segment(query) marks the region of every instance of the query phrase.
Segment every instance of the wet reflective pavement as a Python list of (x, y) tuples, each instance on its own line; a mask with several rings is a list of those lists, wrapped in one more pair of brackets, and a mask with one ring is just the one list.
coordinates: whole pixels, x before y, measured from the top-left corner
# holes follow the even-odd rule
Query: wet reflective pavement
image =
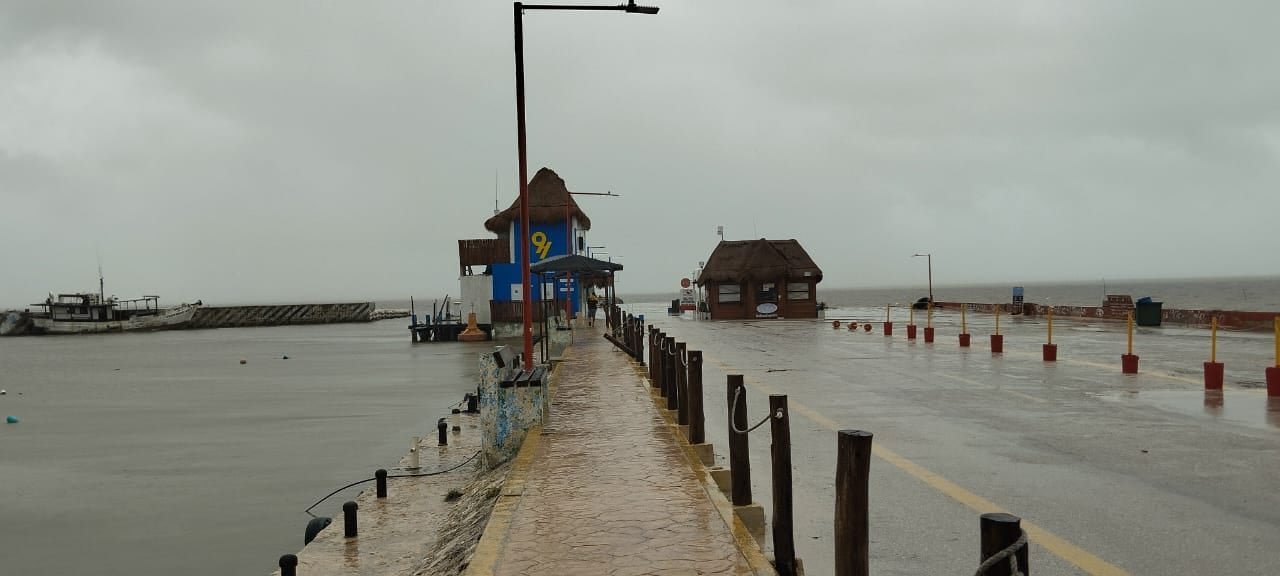
[(552, 414), (534, 454), (526, 485), (513, 516), (493, 573), (501, 575), (616, 576), (709, 574), (741, 575), (754, 573), (727, 527), (654, 406), (640, 374), (623, 353), (601, 337), (601, 327), (576, 331), (574, 345), (565, 356), (552, 397)]
[[(742, 373), (748, 386), (749, 421), (760, 418), (769, 393), (788, 394), (792, 413), (796, 547), (810, 574), (832, 573), (836, 429), (862, 429), (874, 432), (877, 451), (871, 467), (871, 563), (875, 575), (969, 573), (978, 565), (978, 514), (1002, 509), (1028, 521), (1035, 574), (1280, 574), (1280, 408), (1260, 389), (1264, 368), (1273, 362), (1271, 334), (1220, 332), (1217, 361), (1226, 362), (1226, 388), (1221, 394), (1203, 392), (1201, 364), (1209, 358), (1209, 331), (1179, 327), (1139, 328), (1133, 349), (1141, 358), (1139, 375), (1122, 375), (1119, 358), (1127, 348), (1124, 323), (1055, 319), (1053, 340), (1059, 347), (1057, 363), (1041, 362), (1040, 347), (1047, 337), (1044, 318), (1001, 318), (1006, 354), (993, 356), (986, 344), (994, 324), (991, 315), (967, 315), (973, 347), (958, 347), (959, 313), (946, 311), (935, 316), (936, 342), (905, 340), (905, 311), (896, 311), (894, 336), (884, 337), (878, 322), (871, 332), (832, 329), (830, 321), (705, 322), (667, 317), (659, 305), (632, 309), (693, 350), (703, 350), (708, 440), (715, 443), (721, 464), (726, 444), (725, 375)], [(769, 509), (769, 436), (752, 434), (753, 493)], [(883, 320), (884, 308), (844, 311), (860, 319)]]

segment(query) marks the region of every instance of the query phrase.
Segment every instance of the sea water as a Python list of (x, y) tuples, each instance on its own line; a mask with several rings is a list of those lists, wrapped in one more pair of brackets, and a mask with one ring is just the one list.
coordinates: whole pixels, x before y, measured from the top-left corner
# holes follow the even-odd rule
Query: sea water
[[(374, 323), (0, 339), (0, 417), (16, 416), (19, 424), (0, 424), (0, 574), (193, 575), (268, 574), (280, 555), (300, 550), (308, 517), (303, 510), (336, 488), (394, 466), (408, 448), (411, 435), (431, 435), (436, 419), (475, 386), (478, 355), (492, 343), (411, 343), (403, 319)], [(314, 513), (340, 519), (342, 502), (356, 494), (357, 488), (327, 500)]]

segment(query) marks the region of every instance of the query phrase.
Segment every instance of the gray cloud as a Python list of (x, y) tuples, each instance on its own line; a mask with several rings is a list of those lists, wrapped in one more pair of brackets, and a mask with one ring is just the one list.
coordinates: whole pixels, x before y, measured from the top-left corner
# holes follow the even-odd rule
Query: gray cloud
[[(1275, 274), (1274, 215), (1280, 207), (1280, 85), (1268, 65), (1279, 47), (1270, 29), (1280, 9), (1265, 1), (1218, 6), (1194, 2), (811, 2), (798, 6), (746, 1), (664, 3), (658, 16), (529, 13), (525, 18), (530, 167), (551, 166), (577, 191), (615, 191), (621, 198), (579, 197), (596, 226), (591, 239), (627, 265), (623, 285), (634, 291), (669, 290), (713, 249), (717, 224), (732, 238), (797, 238), (826, 271), (825, 287), (919, 283), (923, 265), (909, 254), (932, 250), (938, 284), (1159, 276)], [(168, 298), (237, 301), (392, 297), (456, 292), (456, 239), (488, 236), (480, 225), (493, 209), (496, 174), (501, 207), (511, 204), (516, 190), (511, 4), (501, 2), (10, 2), (0, 8), (0, 235), (0, 304), (21, 304), (46, 292), (91, 287), (98, 254), (118, 295), (158, 292)]]

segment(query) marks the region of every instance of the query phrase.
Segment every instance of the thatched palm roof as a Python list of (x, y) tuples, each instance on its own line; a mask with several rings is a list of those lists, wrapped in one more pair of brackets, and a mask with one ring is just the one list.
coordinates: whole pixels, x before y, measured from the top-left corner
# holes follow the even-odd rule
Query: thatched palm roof
[(821, 282), (822, 272), (797, 240), (768, 240), (763, 238), (758, 240), (738, 241), (721, 241), (710, 256), (698, 279), (699, 286), (709, 282), (720, 283), (756, 281), (770, 281), (786, 278), (815, 277), (815, 281)]
[[(574, 201), (563, 180), (553, 170), (543, 167), (533, 176), (528, 185), (530, 221), (534, 223), (559, 222), (565, 219), (567, 201), (570, 214), (578, 220), (580, 229), (589, 230), (591, 225), (590, 220)], [(508, 234), (512, 221), (520, 221), (520, 201), (518, 196), (510, 207), (485, 221), (484, 225), (487, 230), (502, 235)]]

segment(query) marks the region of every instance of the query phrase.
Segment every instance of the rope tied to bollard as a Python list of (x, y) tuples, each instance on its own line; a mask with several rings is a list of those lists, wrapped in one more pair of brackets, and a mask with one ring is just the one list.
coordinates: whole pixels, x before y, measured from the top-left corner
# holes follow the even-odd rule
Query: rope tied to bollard
[(736, 424), (736, 410), (742, 389), (738, 387), (735, 391), (732, 409), (730, 416), (730, 422), (733, 432), (740, 434), (747, 434), (755, 430), (767, 422), (771, 418), (775, 418), (781, 420), (784, 416), (784, 412), (780, 409), (775, 413), (766, 415), (761, 421), (745, 430), (739, 429)]
[(1016, 552), (1027, 544), (1027, 535), (1025, 530), (1021, 530), (1019, 538), (1011, 545), (993, 555), (981, 563), (974, 576), (984, 576), (988, 570), (1007, 559), (1009, 562), (1011, 576), (1024, 576), (1019, 567)]
[[(458, 469), (470, 462), (480, 455), (481, 451), (478, 451), (464, 461), (448, 469), (428, 473), (396, 475), (388, 475), (387, 478), (403, 478), (426, 477), (444, 474)], [(327, 495), (304, 510), (305, 513), (314, 517), (311, 510), (333, 496), (346, 489), (368, 482), (374, 481), (377, 477), (373, 477), (351, 483), (336, 490)]]

